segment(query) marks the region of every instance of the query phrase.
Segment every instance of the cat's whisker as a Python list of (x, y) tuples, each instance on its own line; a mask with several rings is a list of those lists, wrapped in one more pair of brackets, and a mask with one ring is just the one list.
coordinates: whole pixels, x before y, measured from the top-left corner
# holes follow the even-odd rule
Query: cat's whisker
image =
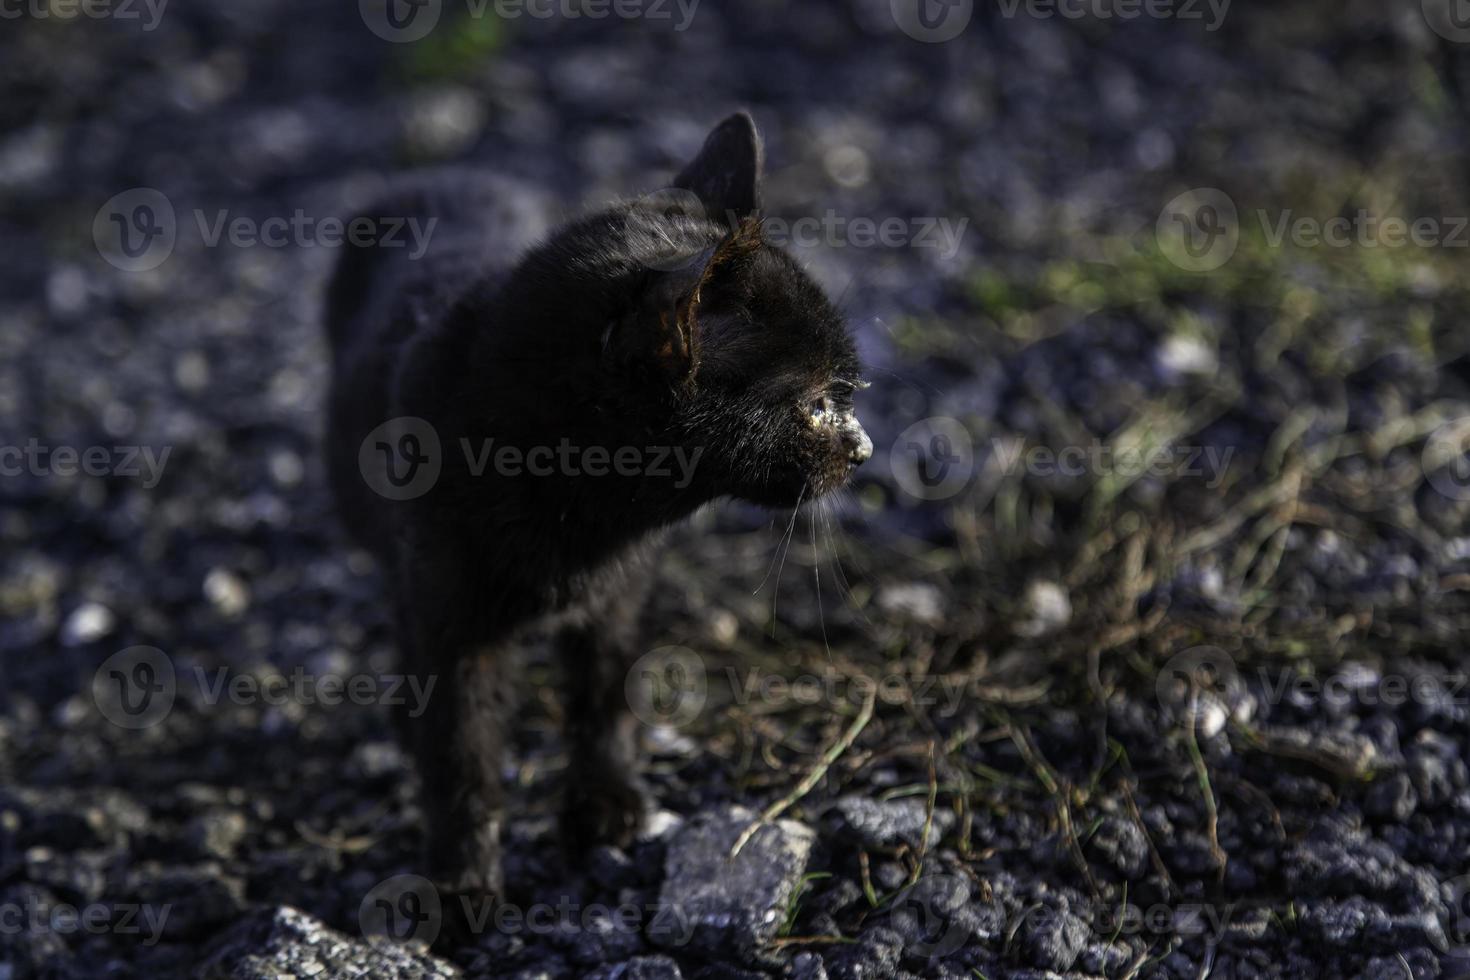
[(935, 386), (918, 382), (894, 370), (873, 365), (865, 365), (864, 372), (869, 375), (881, 373), (890, 377), (896, 381), (915, 391), (931, 395), (940, 395), (939, 389)]
[(855, 271), (849, 278), (848, 282), (843, 288), (839, 294), (833, 305), (840, 310), (845, 311), (845, 306), (848, 295), (853, 287), (856, 283), (857, 275)]
[(817, 517), (825, 512), (826, 501), (818, 501), (817, 514), (809, 515), (809, 524), (811, 532), (811, 541), (813, 553), (813, 566), (817, 605), (824, 647), (830, 663), (832, 654), (825, 626), (825, 613), (823, 605), (820, 578), (820, 567), (821, 563), (820, 554), (817, 542)]
[(778, 615), (777, 610), (781, 580), (787, 556), (789, 552), (799, 511), (809, 484), (804, 482), (800, 492), (784, 537), (784, 547), (781, 552), (773, 594), (771, 622), (771, 634), (774, 638)]
[[(853, 549), (849, 547), (839, 548), (837, 537), (843, 533), (839, 522), (834, 522), (832, 512), (825, 513), (827, 535), (831, 544), (831, 560), (834, 573), (833, 577), (847, 605), (854, 610), (865, 625), (872, 626), (871, 622), (856, 602), (849, 582), (842, 565), (841, 552), (851, 553)], [(846, 494), (851, 493), (845, 487), (842, 492)]]
[[(779, 541), (777, 546), (774, 550), (767, 571), (758, 585), (752, 592), (752, 596), (758, 595), (765, 586), (776, 566), (777, 560), (780, 554), (780, 545)], [(770, 529), (774, 530), (776, 523), (774, 517), (769, 524)]]
[[(776, 569), (777, 563), (782, 554), (782, 548), (781, 541), (778, 541), (767, 570), (761, 581), (753, 592), (752, 596), (758, 595), (763, 589), (771, 577), (772, 572)], [(800, 497), (792, 514), (791, 523), (795, 521), (797, 510), (800, 506)], [(768, 526), (772, 529), (776, 528), (776, 519), (773, 517)], [(786, 538), (791, 533), (789, 525), (787, 531), (783, 533), (782, 538)]]

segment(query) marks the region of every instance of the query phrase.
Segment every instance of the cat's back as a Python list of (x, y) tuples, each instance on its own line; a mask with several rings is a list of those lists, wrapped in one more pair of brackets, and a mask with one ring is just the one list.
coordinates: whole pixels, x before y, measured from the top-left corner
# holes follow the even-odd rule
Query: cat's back
[(410, 341), (437, 326), (454, 303), (472, 288), (491, 288), (549, 228), (550, 205), (539, 191), (519, 181), (465, 167), (416, 173), (393, 179), (376, 200), (353, 217), (369, 230), (365, 244), (347, 241), (327, 288), (324, 321), (333, 364), (326, 451), (329, 473), (344, 521), (356, 539), (369, 546), (381, 540), (382, 500), (376, 497), (359, 470), (359, 451), (364, 440), (379, 426), (399, 414), (393, 402), (392, 377)]

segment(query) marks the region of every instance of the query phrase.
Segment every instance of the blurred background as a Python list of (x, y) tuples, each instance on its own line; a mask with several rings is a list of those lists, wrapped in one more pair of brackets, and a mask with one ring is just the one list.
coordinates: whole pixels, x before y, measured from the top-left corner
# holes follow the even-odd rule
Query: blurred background
[[(696, 710), (654, 720), (652, 782), (670, 825), (710, 807), (781, 800), (846, 731), (858, 734), (790, 813), (818, 828), (818, 847), (782, 913), (774, 959), (569, 925), (546, 934), (494, 936), (444, 959), (364, 960), (375, 975), (670, 976), (1005, 976), (1027, 969), (1088, 976), (1453, 976), (1466, 965), (1470, 791), (1464, 657), (1470, 565), (1467, 117), (1470, 15), (1458, 0), (1259, 4), (1012, 0), (648, 0), (644, 2), (21, 0), (0, 4), (0, 912), (3, 976), (278, 976), (332, 929), (346, 935), (320, 975), (348, 975), (365, 894), (413, 866), (419, 841), (412, 783), (381, 704), (330, 706), (306, 694), (221, 696), (204, 678), (345, 677), (394, 669), (381, 578), (335, 527), (319, 458), (326, 361), (318, 317), (335, 248), (330, 228), (401, 170), (447, 163), (485, 167), (521, 183), (526, 219), (548, 227), (608, 200), (663, 188), (719, 118), (749, 107), (766, 137), (768, 217), (850, 317), (873, 383), (858, 405), (878, 450), (845, 498), (792, 515), (718, 506), (700, 516), (663, 563), (649, 645), (690, 651), (704, 684)], [(533, 647), (515, 774), (521, 798), (508, 869), (513, 895), (659, 896), (667, 836), (583, 866), (560, 861), (551, 832), (560, 708), (551, 661)], [(165, 708), (139, 717), (109, 700), (107, 663), (168, 687)], [(937, 950), (893, 902), (936, 873), (953, 887), (918, 903), (951, 942)], [(743, 682), (818, 677), (836, 693), (801, 702)], [(1106, 914), (1133, 904), (1167, 911), (1158, 928), (1114, 930)], [(171, 910), (152, 940), (117, 925), (125, 908)], [(903, 693), (865, 710), (855, 679), (896, 678)], [(103, 908), (96, 931), (31, 911)], [(1191, 929), (1180, 908), (1214, 909), (1229, 927)], [(301, 908), (311, 924), (281, 925), (280, 907)]]

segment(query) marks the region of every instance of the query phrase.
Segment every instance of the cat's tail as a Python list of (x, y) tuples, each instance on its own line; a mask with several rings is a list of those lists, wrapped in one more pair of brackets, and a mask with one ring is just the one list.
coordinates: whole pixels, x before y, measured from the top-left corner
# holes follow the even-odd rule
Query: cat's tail
[(364, 234), (347, 236), (327, 289), (324, 323), (335, 358), (340, 359), (362, 334), (380, 331), (384, 317), (409, 294), (414, 313), (424, 313), (445, 302), (475, 279), (508, 268), (526, 246), (545, 233), (550, 212), (541, 194), (518, 183), (467, 168), (449, 168), (398, 178), (373, 205), (360, 211), (353, 220)]
[(334, 357), (338, 360), (360, 334), (370, 329), (373, 310), (380, 310), (390, 299), (404, 273), (404, 261), (412, 255), (403, 246), (403, 232), (407, 227), (422, 228), (427, 219), (428, 202), (420, 189), (400, 184), (391, 188), (372, 205), (353, 214), (345, 227), (364, 229), (364, 234), (346, 236), (327, 288), (324, 321)]
[(342, 249), (328, 285), (324, 319), (329, 341), (335, 360), (349, 343), (352, 325), (360, 316), (367, 304), (379, 258), (378, 249), (349, 242)]

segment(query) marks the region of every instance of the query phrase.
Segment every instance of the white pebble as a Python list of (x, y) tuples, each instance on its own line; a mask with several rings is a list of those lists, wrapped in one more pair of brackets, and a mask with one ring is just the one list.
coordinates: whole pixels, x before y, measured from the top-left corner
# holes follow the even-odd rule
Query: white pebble
[(97, 641), (111, 633), (115, 625), (115, 616), (109, 608), (96, 602), (86, 602), (76, 608), (67, 619), (62, 630), (62, 643), (67, 646), (83, 645)]
[(248, 587), (237, 575), (225, 569), (216, 568), (209, 571), (204, 580), (203, 589), (206, 598), (219, 612), (228, 617), (238, 616), (248, 607), (250, 598)]

